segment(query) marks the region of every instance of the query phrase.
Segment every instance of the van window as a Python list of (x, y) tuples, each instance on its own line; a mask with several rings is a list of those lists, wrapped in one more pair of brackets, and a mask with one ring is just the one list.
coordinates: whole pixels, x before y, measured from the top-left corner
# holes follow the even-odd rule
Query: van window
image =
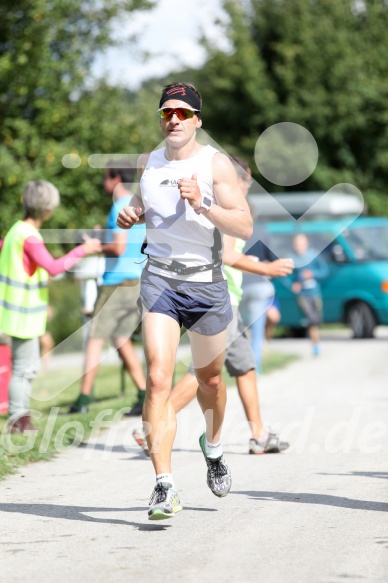
[(343, 234), (353, 251), (356, 258), (360, 261), (366, 262), (380, 260), (388, 260), (388, 225), (382, 225), (380, 226), (374, 226), (348, 229)]

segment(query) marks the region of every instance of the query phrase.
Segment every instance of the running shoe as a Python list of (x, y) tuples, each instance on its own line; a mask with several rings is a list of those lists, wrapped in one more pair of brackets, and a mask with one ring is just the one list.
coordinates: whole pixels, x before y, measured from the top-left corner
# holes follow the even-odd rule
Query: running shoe
[(231, 472), (226, 463), (223, 455), (218, 458), (212, 459), (206, 456), (205, 441), (206, 435), (204, 432), (199, 439), (199, 443), (205, 459), (208, 468), (207, 477), (207, 483), (213, 494), (219, 497), (224, 497), (229, 493), (232, 483)]
[(162, 520), (173, 517), (175, 514), (183, 509), (176, 491), (171, 485), (170, 483), (164, 482), (158, 482), (154, 489), (149, 503), (150, 507), (148, 513), (149, 520)]
[(23, 433), (26, 431), (37, 431), (37, 427), (33, 426), (31, 422), (31, 417), (29, 413), (20, 416), (20, 417), (16, 419), (12, 416), (7, 423), (6, 427), (6, 431), (10, 433)]
[(146, 456), (150, 457), (150, 453), (148, 447), (148, 446), (144, 432), (142, 428), (135, 428), (132, 434), (134, 438), (137, 443), (141, 448), (145, 454)]
[(142, 403), (139, 402), (132, 406), (132, 407), (129, 412), (124, 413), (124, 416), (130, 417), (135, 416), (140, 416), (142, 415), (143, 403)]
[(68, 415), (69, 414), (81, 413), (84, 414), (88, 412), (88, 406), (92, 399), (90, 395), (85, 395), (81, 393), (77, 398), (75, 402), (71, 405), (68, 411)]
[(314, 344), (316, 345), (313, 345), (313, 355), (314, 357), (318, 357), (320, 355), (321, 351), (321, 349), (319, 345), (318, 344)]
[(274, 433), (269, 433), (267, 439), (264, 444), (255, 439), (251, 438), (249, 442), (249, 454), (257, 454), (276, 453), (280, 453), (285, 450), (289, 447), (289, 442), (281, 441), (278, 435)]
[(85, 405), (77, 406), (79, 405), (73, 404), (68, 410), (67, 414), (74, 414), (79, 413), (86, 414), (88, 411), (88, 407)]

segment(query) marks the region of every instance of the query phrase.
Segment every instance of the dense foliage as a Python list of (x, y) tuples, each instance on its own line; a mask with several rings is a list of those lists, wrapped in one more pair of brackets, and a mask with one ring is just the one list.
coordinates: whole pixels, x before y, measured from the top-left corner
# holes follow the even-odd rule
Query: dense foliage
[[(371, 212), (388, 215), (388, 108), (388, 4), (382, 0), (267, 0), (225, 0), (224, 5), (229, 17), (226, 33), (233, 49), (227, 54), (208, 46), (210, 59), (201, 70), (187, 72), (187, 76), (195, 79), (203, 93), (205, 126), (216, 140), (229, 151), (250, 158), (254, 168), (253, 154), (257, 139), (269, 125), (286, 121), (301, 124), (313, 134), (319, 146), (319, 163), (312, 177), (293, 190), (325, 190), (340, 182), (352, 182), (363, 192), (368, 201)], [(270, 191), (279, 190), (256, 173), (259, 182)]]
[[(53, 182), (59, 187), (62, 195), (62, 206), (47, 226), (78, 227), (84, 223), (90, 226), (102, 220), (109, 202), (101, 194), (101, 171), (91, 170), (87, 164), (88, 155), (95, 152), (116, 152), (127, 151), (134, 138), (137, 121), (128, 108), (128, 96), (124, 90), (109, 87), (103, 84), (94, 91), (86, 89), (90, 83), (89, 69), (95, 54), (111, 44), (111, 24), (126, 12), (151, 7), (152, 0), (50, 0), (21, 0), (16, 4), (10, 0), (2, 0), (0, 7), (0, 192), (1, 201), (0, 236), (4, 234), (14, 220), (21, 214), (20, 199), (23, 184), (31, 178), (44, 178)], [(80, 155), (83, 164), (78, 168), (70, 170), (62, 166), (62, 157), (72, 152)]]
[[(158, 146), (160, 135), (155, 108), (162, 83), (177, 79), (191, 80), (199, 86), (204, 98), (204, 128), (228, 152), (247, 157), (255, 168), (253, 156), (256, 141), (264, 129), (277, 122), (289, 121), (301, 124), (313, 134), (319, 146), (319, 163), (312, 176), (293, 190), (324, 190), (339, 182), (350, 182), (359, 187), (367, 199), (371, 213), (388, 215), (386, 188), (388, 181), (388, 47), (388, 4), (382, 0), (225, 0), (224, 8), (228, 18), (224, 31), (232, 49), (226, 53), (208, 44), (208, 60), (201, 69), (176, 72), (166, 78), (149, 81), (135, 94), (103, 82), (91, 85), (89, 70), (95, 54), (111, 44), (111, 23), (127, 11), (147, 8), (154, 2), (143, 0), (19, 0), (16, 10), (11, 0), (2, 0), (0, 7), (0, 237), (21, 213), (20, 198), (23, 183), (32, 178), (42, 177), (54, 182), (61, 190), (62, 204), (47, 227), (77, 228), (103, 222), (110, 202), (101, 189), (102, 171), (88, 167), (88, 155), (95, 153), (138, 153)], [(79, 168), (67, 169), (62, 164), (63, 155), (77, 153), (82, 160)], [(255, 171), (255, 178), (270, 191), (278, 190)]]

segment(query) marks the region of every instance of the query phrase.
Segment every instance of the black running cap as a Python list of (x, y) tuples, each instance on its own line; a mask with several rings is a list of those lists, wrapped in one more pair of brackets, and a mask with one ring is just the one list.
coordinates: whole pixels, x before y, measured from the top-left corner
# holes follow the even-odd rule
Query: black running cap
[(176, 86), (163, 91), (159, 104), (160, 109), (166, 101), (174, 99), (182, 101), (186, 103), (190, 106), (197, 111), (200, 111), (200, 99), (196, 93), (188, 87), (182, 86)]

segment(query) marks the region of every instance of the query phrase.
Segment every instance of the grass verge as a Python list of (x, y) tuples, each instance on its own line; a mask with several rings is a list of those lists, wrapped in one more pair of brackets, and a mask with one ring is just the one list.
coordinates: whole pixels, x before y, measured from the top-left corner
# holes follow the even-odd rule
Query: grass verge
[[(136, 390), (131, 378), (126, 374), (123, 388), (121, 369), (121, 365), (107, 365), (100, 368), (93, 392), (95, 401), (90, 405), (88, 413), (68, 415), (66, 412), (79, 393), (80, 383), (78, 379), (80, 373), (79, 369), (71, 368), (40, 373), (34, 382), (31, 406), (33, 421), (37, 431), (9, 435), (4, 430), (7, 420), (7, 416), (0, 416), (0, 479), (14, 472), (17, 467), (33, 462), (50, 460), (61, 451), (78, 445), (89, 437), (93, 430), (93, 423), (98, 415), (103, 416), (104, 423), (108, 423), (121, 417), (120, 411), (131, 406), (136, 401)], [(264, 356), (263, 365), (264, 374), (283, 367), (298, 358), (294, 355), (272, 352)], [(178, 362), (175, 374), (175, 383), (186, 373), (186, 366)], [(233, 386), (236, 381), (225, 372), (225, 381), (228, 386)], [(64, 388), (58, 391), (59, 386)]]

